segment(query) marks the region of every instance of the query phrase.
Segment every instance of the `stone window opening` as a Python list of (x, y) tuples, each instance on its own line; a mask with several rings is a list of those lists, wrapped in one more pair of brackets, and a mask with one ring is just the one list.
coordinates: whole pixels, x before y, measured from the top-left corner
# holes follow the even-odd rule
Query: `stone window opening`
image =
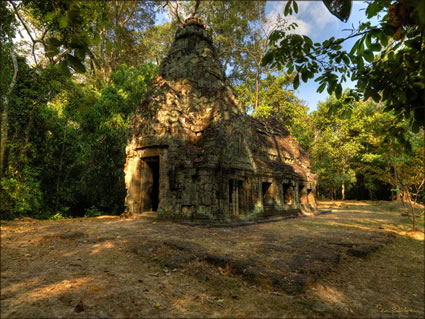
[(293, 205), (294, 201), (294, 194), (292, 185), (288, 183), (284, 183), (282, 186), (283, 192), (283, 197), (285, 206), (286, 205)]
[(142, 158), (142, 178), (141, 183), (142, 187), (141, 192), (143, 207), (143, 211), (157, 211), (159, 204), (159, 177), (160, 161), (159, 156), (153, 156), (155, 157)]

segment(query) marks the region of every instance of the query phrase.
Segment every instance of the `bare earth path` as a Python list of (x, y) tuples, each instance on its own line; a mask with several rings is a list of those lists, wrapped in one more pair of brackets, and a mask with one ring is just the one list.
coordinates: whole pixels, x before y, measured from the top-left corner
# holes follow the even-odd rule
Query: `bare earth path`
[(166, 222), (156, 222), (151, 216), (125, 220), (118, 217), (106, 217), (53, 221), (40, 221), (24, 219), (3, 223), (1, 227), (1, 318), (87, 318), (172, 317), (252, 317), (383, 318), (424, 318), (424, 248), (423, 233), (406, 235), (407, 226), (401, 226), (404, 220), (395, 204), (364, 202), (322, 202), (320, 208), (333, 211), (329, 214), (233, 228), (218, 228), (196, 227)]

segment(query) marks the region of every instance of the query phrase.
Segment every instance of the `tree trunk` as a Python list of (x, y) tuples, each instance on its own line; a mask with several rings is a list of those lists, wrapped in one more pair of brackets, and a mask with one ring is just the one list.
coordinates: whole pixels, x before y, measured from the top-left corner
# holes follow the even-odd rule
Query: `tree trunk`
[(341, 188), (341, 199), (344, 200), (345, 200), (345, 183), (342, 183)]
[(65, 146), (67, 129), (67, 125), (65, 123), (64, 128), (64, 135), (63, 139), (61, 152), (60, 157), (59, 169), (57, 175), (56, 195), (55, 211), (57, 211), (59, 203), (60, 197), (59, 193), (60, 187), (60, 180), (62, 169), (63, 164), (64, 150)]
[(399, 183), (396, 167), (394, 162), (393, 168), (394, 176), (395, 181), (397, 181), (397, 190), (395, 196), (396, 194), (395, 198), (396, 196), (396, 201), (401, 202), (402, 202), (401, 194), (402, 190), (398, 187)]
[(254, 111), (257, 110), (259, 102), (259, 94), (260, 76), (260, 66), (257, 65), (256, 80), (255, 96), (255, 100)]
[(0, 155), (0, 176), (3, 176), (4, 168), (5, 164), (4, 162), (6, 150), (6, 145), (8, 137), (8, 117), (9, 97), (15, 85), (18, 71), (18, 65), (15, 53), (14, 52), (13, 43), (11, 43), (10, 54), (13, 63), (14, 73), (10, 84), (7, 92), (3, 97), (3, 106), (1, 126), (1, 132)]

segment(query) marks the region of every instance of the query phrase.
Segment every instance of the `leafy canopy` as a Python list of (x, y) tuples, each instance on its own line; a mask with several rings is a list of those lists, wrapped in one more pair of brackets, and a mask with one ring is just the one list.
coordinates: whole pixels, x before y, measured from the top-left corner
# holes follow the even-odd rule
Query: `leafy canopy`
[[(298, 87), (301, 80), (305, 82), (314, 78), (319, 84), (318, 92), (322, 92), (326, 87), (329, 94), (335, 93), (338, 99), (342, 94), (342, 83), (349, 78), (357, 83), (355, 89), (351, 90), (346, 97), (347, 101), (372, 98), (376, 102), (384, 102), (387, 111), (393, 110), (399, 119), (412, 117), (413, 129), (417, 132), (425, 123), (425, 3), (421, 1), (387, 0), (369, 1), (366, 11), (367, 18), (378, 17), (379, 21), (375, 25), (368, 21), (363, 23), (346, 38), (337, 38), (332, 37), (322, 43), (315, 43), (308, 37), (279, 30), (274, 32), (270, 38), (271, 45), (263, 60), (263, 64), (268, 64), (281, 69), (286, 68), (289, 73), (297, 71), (294, 81), (294, 88)], [(358, 38), (349, 53), (342, 49), (342, 43), (353, 36)], [(295, 0), (289, 1), (285, 11), (286, 15), (298, 10)], [(352, 2), (348, 0), (334, 1), (334, 3)], [(345, 20), (346, 14), (342, 14), (342, 20)], [(348, 9), (342, 11), (347, 13)]]

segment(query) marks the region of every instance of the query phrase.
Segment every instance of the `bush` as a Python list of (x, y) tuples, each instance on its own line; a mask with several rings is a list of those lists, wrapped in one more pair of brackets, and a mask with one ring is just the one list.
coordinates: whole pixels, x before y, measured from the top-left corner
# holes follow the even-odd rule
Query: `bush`
[(42, 200), (42, 193), (40, 189), (40, 184), (38, 180), (39, 174), (37, 170), (26, 166), (22, 171), (22, 172), (2, 178), (0, 185), (1, 185), (1, 192), (0, 199), (2, 204), (0, 210), (2, 219), (12, 219), (25, 216), (30, 216), (40, 211)]
[(86, 209), (86, 213), (85, 213), (84, 217), (97, 217), (103, 215), (103, 212), (96, 207), (94, 206), (89, 207), (91, 208)]

